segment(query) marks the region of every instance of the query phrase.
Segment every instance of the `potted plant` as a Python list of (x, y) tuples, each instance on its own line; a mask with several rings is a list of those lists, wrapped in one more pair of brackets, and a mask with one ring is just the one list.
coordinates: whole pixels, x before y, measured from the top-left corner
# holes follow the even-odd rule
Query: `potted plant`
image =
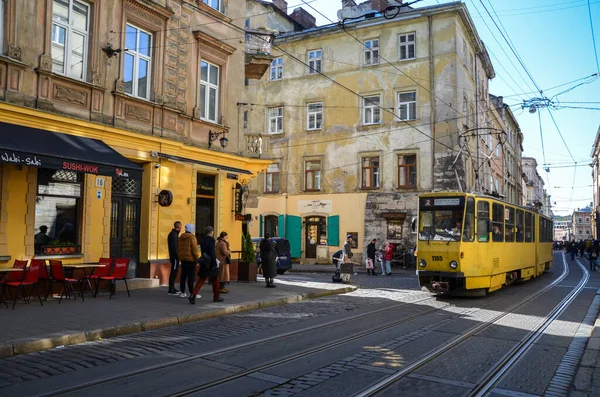
[(238, 265), (238, 281), (249, 282), (251, 281), (256, 282), (257, 270), (257, 266), (255, 262), (255, 255), (254, 246), (252, 242), (251, 234), (247, 233), (242, 235), (242, 247), (241, 260)]

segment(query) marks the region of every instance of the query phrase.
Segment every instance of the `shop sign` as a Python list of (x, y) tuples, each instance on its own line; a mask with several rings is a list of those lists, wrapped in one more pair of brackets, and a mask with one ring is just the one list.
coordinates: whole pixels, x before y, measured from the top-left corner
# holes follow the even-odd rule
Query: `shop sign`
[(158, 195), (158, 204), (163, 207), (167, 207), (171, 205), (173, 201), (173, 195), (171, 191), (167, 190), (161, 190)]
[(298, 200), (298, 211), (301, 213), (317, 212), (330, 213), (332, 212), (332, 200), (322, 200), (317, 199), (313, 200)]
[(239, 215), (243, 213), (243, 204), (244, 190), (241, 184), (237, 183), (235, 188), (234, 203), (234, 213), (237, 215), (235, 216)]
[(235, 220), (238, 221), (244, 221), (248, 222), (252, 221), (252, 215), (250, 214), (236, 214), (235, 216)]
[(30, 156), (18, 154), (14, 152), (1, 152), (0, 157), (1, 161), (6, 163), (21, 164), (29, 166), (42, 167), (42, 160), (36, 156)]

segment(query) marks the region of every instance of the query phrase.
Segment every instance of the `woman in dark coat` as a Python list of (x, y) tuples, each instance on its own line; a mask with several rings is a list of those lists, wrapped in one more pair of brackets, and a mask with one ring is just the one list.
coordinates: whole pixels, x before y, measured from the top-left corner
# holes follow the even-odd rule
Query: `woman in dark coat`
[(276, 254), (274, 248), (274, 242), (270, 238), (269, 234), (266, 234), (264, 238), (260, 244), (260, 252), (262, 264), (263, 274), (267, 285), (265, 286), (268, 288), (275, 288), (274, 279), (276, 276), (277, 267), (276, 266)]
[(195, 286), (193, 292), (188, 298), (191, 304), (195, 304), (195, 298), (201, 288), (204, 284), (207, 278), (212, 285), (213, 297), (213, 302), (221, 302), (224, 300), (220, 296), (220, 285), (218, 280), (219, 274), (219, 268), (217, 264), (216, 251), (216, 242), (214, 238), (214, 229), (209, 225), (205, 230), (205, 235), (200, 244), (200, 248), (202, 255), (199, 260), (200, 264), (199, 277), (198, 281)]

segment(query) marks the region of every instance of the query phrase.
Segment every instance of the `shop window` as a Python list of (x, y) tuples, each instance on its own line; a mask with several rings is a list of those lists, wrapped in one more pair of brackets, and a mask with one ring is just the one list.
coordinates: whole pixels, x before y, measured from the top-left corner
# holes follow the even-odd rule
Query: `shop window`
[(278, 235), (278, 217), (274, 215), (269, 215), (264, 218), (264, 236), (268, 235), (272, 237), (277, 237)]
[(363, 97), (363, 124), (366, 125), (381, 124), (381, 115), (380, 98), (379, 94), (374, 96)]
[(271, 164), (267, 169), (266, 173), (265, 186), (265, 193), (276, 193), (280, 191), (280, 173), (279, 164)]
[(500, 204), (493, 203), (492, 208), (492, 242), (503, 242), (504, 238), (503, 234), (504, 232), (504, 206)]
[(124, 52), (124, 91), (133, 96), (145, 99), (150, 99), (151, 84), (150, 83), (151, 74), (152, 52), (153, 39), (152, 34), (128, 23), (126, 26), (125, 41), (126, 52)]
[[(37, 192), (35, 211), (35, 222), (36, 234), (34, 240), (34, 248), (36, 253), (73, 253), (80, 252), (79, 243), (79, 228), (81, 224), (81, 199), (83, 187), (82, 174), (69, 171), (58, 170), (38, 169)], [(60, 252), (52, 252), (57, 248), (61, 248)]]
[[(53, 0), (52, 14), (53, 20), (51, 37), (52, 45), (51, 49), (52, 61), (52, 70), (56, 73), (80, 80), (85, 80), (87, 66), (90, 7), (87, 3), (76, 0)], [(3, 0), (0, 5), (3, 8)]]
[(205, 61), (201, 61), (200, 70), (200, 118), (217, 123), (218, 121), (219, 110), (220, 70), (219, 66), (210, 63)]
[(463, 234), (462, 238), (464, 242), (470, 242), (474, 241), (475, 212), (475, 203), (473, 198), (468, 198), (467, 201), (464, 221)]
[(489, 207), (489, 202), (485, 201), (479, 201), (477, 204), (477, 234), (479, 242), (489, 242), (489, 222), (490, 218)]
[(416, 188), (417, 175), (416, 154), (408, 154), (406, 155), (398, 155), (398, 188)]
[(516, 227), (515, 232), (516, 242), (523, 242), (524, 240), (524, 214), (523, 210), (516, 209)]
[(373, 39), (364, 41), (364, 65), (374, 65), (379, 64), (379, 39)]
[(390, 240), (401, 240), (403, 235), (402, 228), (403, 230), (404, 219), (387, 219), (387, 239)]
[(379, 157), (367, 157), (362, 159), (362, 189), (374, 189), (379, 188), (380, 181), (379, 180), (380, 170)]
[(508, 242), (514, 242), (514, 226), (515, 220), (514, 216), (515, 216), (514, 208), (506, 207), (505, 210), (505, 241)]

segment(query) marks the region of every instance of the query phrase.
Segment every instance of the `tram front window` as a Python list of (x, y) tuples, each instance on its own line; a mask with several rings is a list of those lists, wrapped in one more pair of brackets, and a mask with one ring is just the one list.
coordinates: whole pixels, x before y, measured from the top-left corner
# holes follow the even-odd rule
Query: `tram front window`
[(463, 229), (464, 198), (459, 197), (455, 198), (421, 198), (419, 212), (419, 240), (424, 241), (460, 241)]

